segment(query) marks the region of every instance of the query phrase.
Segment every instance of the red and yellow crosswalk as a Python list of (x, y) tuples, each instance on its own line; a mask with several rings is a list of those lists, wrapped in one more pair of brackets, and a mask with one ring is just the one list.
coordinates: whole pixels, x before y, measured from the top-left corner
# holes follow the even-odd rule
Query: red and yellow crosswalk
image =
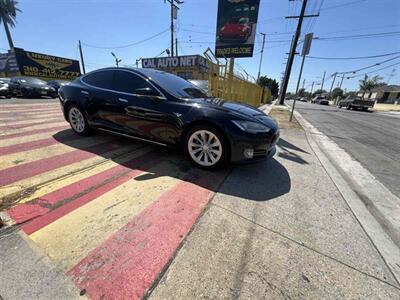
[(161, 271), (170, 260), (177, 248), (223, 180), (226, 175), (225, 171), (211, 172), (195, 169), (178, 155), (160, 148), (109, 135), (96, 134), (89, 137), (82, 137), (75, 135), (64, 120), (57, 103), (45, 104), (0, 104), (0, 207), (75, 282), (78, 287), (87, 291), (87, 295), (93, 299), (137, 299), (143, 297)]

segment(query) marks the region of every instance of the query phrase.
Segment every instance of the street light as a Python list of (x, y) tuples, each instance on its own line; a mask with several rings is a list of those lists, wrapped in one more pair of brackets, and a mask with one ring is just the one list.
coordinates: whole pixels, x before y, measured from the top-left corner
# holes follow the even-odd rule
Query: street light
[(122, 59), (118, 59), (116, 55), (112, 52), (111, 53), (111, 54), (115, 59), (116, 66), (119, 67), (119, 63), (123, 60)]

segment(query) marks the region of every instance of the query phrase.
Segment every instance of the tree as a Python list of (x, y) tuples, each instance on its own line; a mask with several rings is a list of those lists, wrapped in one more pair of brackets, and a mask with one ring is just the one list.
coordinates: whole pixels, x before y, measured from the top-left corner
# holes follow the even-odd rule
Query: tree
[(332, 98), (333, 99), (337, 99), (335, 98), (339, 97), (341, 98), (343, 95), (343, 90), (341, 88), (337, 87), (338, 88), (333, 89), (331, 94)]
[(279, 84), (275, 79), (269, 78), (266, 76), (262, 76), (258, 79), (257, 84), (263, 87), (268, 87), (270, 90), (273, 97), (275, 97), (278, 95), (279, 91)]
[(0, 24), (3, 23), (8, 41), (11, 50), (14, 49), (14, 46), (9, 27), (14, 27), (15, 25), (17, 12), (21, 12), (20, 11), (17, 7), (18, 3), (18, 1), (14, 0), (0, 0)]
[(319, 89), (315, 91), (314, 91), (312, 95), (314, 98), (317, 94), (318, 95), (322, 94), (327, 93), (326, 90), (323, 90)]
[(366, 73), (364, 79), (360, 80), (359, 81), (360, 92), (361, 90), (363, 93), (363, 99), (366, 92), (370, 92), (375, 88), (387, 85), (386, 83), (382, 82), (382, 80), (383, 78), (378, 75), (375, 76), (371, 78), (370, 79)]

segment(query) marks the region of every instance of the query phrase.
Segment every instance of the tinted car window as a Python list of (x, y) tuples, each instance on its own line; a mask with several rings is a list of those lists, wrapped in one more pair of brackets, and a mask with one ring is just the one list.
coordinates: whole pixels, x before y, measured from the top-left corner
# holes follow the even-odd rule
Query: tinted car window
[(141, 72), (148, 76), (164, 89), (168, 91), (171, 94), (176, 97), (183, 98), (204, 98), (208, 97), (205, 92), (200, 89), (195, 85), (184, 79), (178, 76), (166, 72), (160, 71), (142, 69)]
[(130, 72), (122, 71), (115, 71), (114, 76), (113, 90), (126, 93), (134, 94), (136, 89), (149, 88), (153, 89), (152, 87), (147, 81), (140, 77)]
[(106, 89), (112, 89), (113, 76), (114, 72), (114, 71), (110, 70), (106, 70), (104, 71), (100, 71), (92, 73), (89, 74), (82, 78), (82, 81), (93, 86)]

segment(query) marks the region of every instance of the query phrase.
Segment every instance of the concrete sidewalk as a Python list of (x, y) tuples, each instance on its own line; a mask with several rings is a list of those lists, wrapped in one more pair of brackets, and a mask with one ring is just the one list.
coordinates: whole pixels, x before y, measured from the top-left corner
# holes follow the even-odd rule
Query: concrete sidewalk
[(236, 166), (212, 201), (205, 213), (196, 225), (162, 278), (150, 295), (150, 299), (227, 299), (274, 299), (278, 298), (289, 299), (309, 298), (320, 299), (400, 299), (400, 290), (398, 284), (391, 272), (318, 160), (309, 145), (303, 129), (282, 129), (277, 155), (271, 161), (250, 165)]

